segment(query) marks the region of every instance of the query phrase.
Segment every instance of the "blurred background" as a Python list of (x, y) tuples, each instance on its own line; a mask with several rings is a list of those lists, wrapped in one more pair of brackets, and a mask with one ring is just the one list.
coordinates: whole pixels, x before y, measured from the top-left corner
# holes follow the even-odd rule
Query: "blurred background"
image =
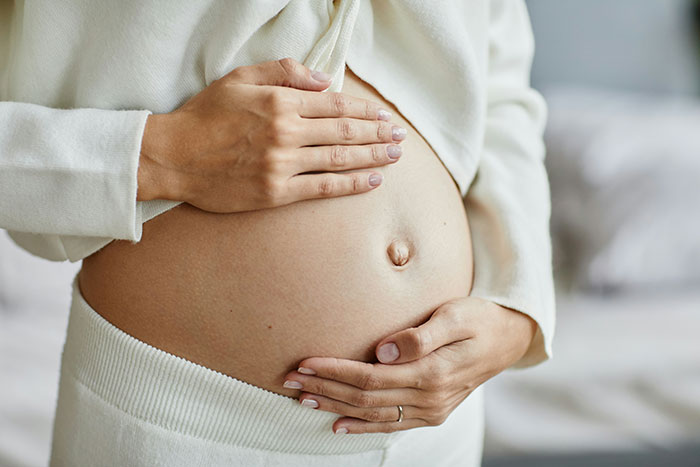
[[(528, 0), (537, 46), (532, 83), (548, 100), (550, 116), (546, 135), (548, 168), (552, 189), (552, 229), (558, 310), (553, 359), (532, 369), (506, 371), (486, 383), (486, 415), (485, 466), (700, 466), (700, 133), (700, 26), (696, 0)], [(0, 231), (0, 466), (46, 466), (57, 387), (59, 361), (67, 320), (71, 281), (79, 266), (36, 259), (13, 245), (4, 232)]]
[(486, 383), (487, 425), (484, 466), (700, 466), (700, 26), (699, 1), (685, 0), (527, 0), (537, 44), (531, 82), (548, 100), (547, 164), (552, 190), (552, 229), (557, 297), (557, 324), (553, 359), (530, 370), (508, 370)]

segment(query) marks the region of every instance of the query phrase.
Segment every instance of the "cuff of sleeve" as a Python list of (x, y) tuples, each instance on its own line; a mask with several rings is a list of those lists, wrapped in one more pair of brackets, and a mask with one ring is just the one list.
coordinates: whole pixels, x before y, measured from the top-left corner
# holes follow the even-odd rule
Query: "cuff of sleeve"
[[(137, 242), (141, 241), (143, 219), (142, 202), (137, 201), (138, 183), (138, 170), (140, 161), (141, 147), (147, 119), (153, 113), (149, 110), (131, 110), (109, 111), (89, 109), (81, 118), (94, 118), (95, 136), (84, 142), (84, 151), (97, 150), (102, 153), (101, 167), (91, 176), (82, 175), (83, 184), (95, 198), (91, 200), (83, 198), (84, 213), (93, 225), (91, 229), (76, 233), (83, 236), (105, 236), (115, 239)], [(88, 141), (101, 136), (102, 141)]]
[(142, 233), (142, 215), (140, 205), (137, 201), (138, 173), (142, 141), (148, 116), (153, 112), (146, 110), (122, 110), (78, 109), (74, 111), (58, 114), (62, 117), (61, 126), (67, 135), (63, 137), (66, 141), (56, 142), (64, 147), (58, 148), (68, 154), (70, 144), (71, 158), (65, 163), (70, 170), (61, 170), (61, 178), (54, 176), (55, 183), (73, 187), (72, 190), (53, 191), (62, 195), (54, 204), (61, 207), (64, 215), (62, 221), (75, 227), (60, 234), (87, 237), (105, 237), (136, 242), (140, 241)]
[(131, 142), (132, 146), (130, 153), (130, 161), (129, 172), (130, 176), (129, 193), (129, 199), (130, 205), (134, 207), (131, 225), (133, 226), (133, 230), (129, 234), (127, 239), (135, 243), (140, 241), (142, 236), (142, 227), (145, 220), (143, 217), (143, 202), (137, 201), (138, 187), (138, 170), (140, 158), (141, 146), (147, 118), (153, 113), (148, 110), (137, 111), (138, 118), (135, 118), (133, 132), (131, 133), (134, 137)]

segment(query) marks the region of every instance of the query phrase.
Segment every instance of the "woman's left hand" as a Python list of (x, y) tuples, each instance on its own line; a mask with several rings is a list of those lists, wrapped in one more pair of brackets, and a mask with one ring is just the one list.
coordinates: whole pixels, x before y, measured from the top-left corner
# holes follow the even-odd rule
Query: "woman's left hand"
[[(429, 320), (420, 326), (400, 331), (385, 338), (377, 345), (376, 354), (380, 363), (367, 363), (353, 360), (319, 357), (311, 357), (300, 362), (299, 369), (286, 374), (285, 387), (301, 389), (300, 404), (316, 408), (343, 415), (334, 422), (332, 429), (336, 433), (344, 427), (348, 433), (390, 432), (424, 426), (434, 426), (442, 424), (453, 410), (476, 388), (520, 359), (528, 349), (536, 330), (536, 323), (529, 316), (476, 297), (462, 297), (443, 304), (434, 311)], [(398, 422), (398, 404), (403, 406), (403, 420)]]

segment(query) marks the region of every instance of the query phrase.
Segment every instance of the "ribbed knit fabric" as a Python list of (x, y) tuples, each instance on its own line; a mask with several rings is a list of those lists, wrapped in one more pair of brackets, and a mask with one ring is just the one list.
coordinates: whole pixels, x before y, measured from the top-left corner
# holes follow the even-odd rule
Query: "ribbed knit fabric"
[(93, 310), (80, 294), (76, 276), (73, 285), (73, 298), (63, 356), (51, 459), (53, 466), (219, 465), (354, 466), (448, 466), (457, 465), (474, 466), (480, 463), (483, 437), (483, 402), (480, 388), (463, 402), (443, 425), (389, 433), (335, 435), (330, 428), (339, 415), (302, 406), (298, 400), (272, 392), (220, 373), (153, 347), (118, 329)]

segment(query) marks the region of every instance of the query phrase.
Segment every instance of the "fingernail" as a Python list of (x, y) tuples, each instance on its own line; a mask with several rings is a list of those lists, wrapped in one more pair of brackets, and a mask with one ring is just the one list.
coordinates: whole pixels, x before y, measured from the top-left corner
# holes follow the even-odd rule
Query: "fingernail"
[(383, 109), (379, 109), (378, 112), (378, 119), (381, 120), (387, 121), (391, 119), (391, 113)]
[(302, 387), (303, 387), (301, 383), (296, 381), (295, 381), (288, 380), (284, 382), (283, 387), (293, 389), (302, 389)]
[(348, 432), (347, 428), (343, 427), (339, 428), (333, 433), (338, 434), (344, 434), (348, 433)]
[(300, 373), (308, 375), (316, 375), (316, 372), (312, 369), (303, 367), (299, 367), (297, 371)]
[(383, 179), (383, 175), (376, 173), (374, 173), (369, 176), (369, 185), (372, 186), (376, 186), (380, 185)]
[(395, 360), (399, 357), (399, 350), (395, 343), (388, 343), (380, 346), (377, 352), (377, 356), (381, 363), (386, 363), (391, 362)]
[(400, 157), (402, 153), (402, 149), (400, 145), (389, 145), (386, 150), (388, 157), (392, 159), (397, 159)]
[(319, 405), (317, 401), (313, 399), (303, 399), (305, 400), (301, 401), (301, 405), (304, 406), (313, 408), (317, 408)]
[(401, 141), (405, 138), (407, 134), (407, 130), (404, 128), (397, 126), (393, 126), (392, 129), (392, 138), (397, 141)]
[(311, 74), (314, 79), (321, 82), (326, 82), (331, 80), (331, 75), (327, 73), (320, 71), (316, 70), (312, 70)]

